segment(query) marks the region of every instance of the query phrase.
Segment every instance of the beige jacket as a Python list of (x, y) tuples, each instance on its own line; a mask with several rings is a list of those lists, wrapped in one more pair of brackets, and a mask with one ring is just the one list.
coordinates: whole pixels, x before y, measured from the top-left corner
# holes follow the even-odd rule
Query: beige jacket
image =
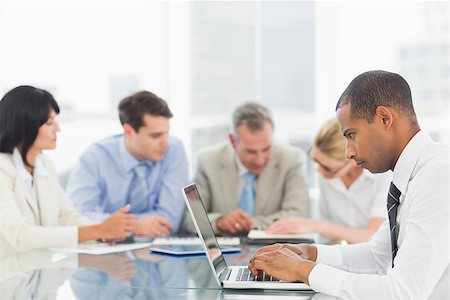
[[(258, 177), (256, 184), (256, 189), (254, 226), (259, 227), (270, 225), (275, 219), (285, 216), (291, 216), (310, 217), (310, 203), (308, 189), (303, 175), (305, 160), (305, 156), (299, 149), (285, 146), (273, 146), (273, 152), (272, 157), (265, 169)], [(209, 217), (212, 222), (220, 216), (231, 212), (239, 207), (238, 182), (238, 168), (235, 161), (235, 152), (230, 144), (222, 144), (205, 150), (199, 153), (195, 182), (197, 185), (206, 209), (209, 213)]]
[(24, 182), (18, 178), (11, 154), (0, 153), (0, 259), (35, 248), (68, 247), (76, 247), (78, 242), (78, 226), (91, 224), (88, 220), (80, 216), (67, 197), (59, 183), (56, 171), (50, 159), (41, 154), (37, 158), (36, 164), (40, 164), (40, 172), (34, 175), (34, 183), (37, 189), (37, 196), (39, 200), (42, 224), (39, 219), (39, 209), (31, 200), (31, 196)]

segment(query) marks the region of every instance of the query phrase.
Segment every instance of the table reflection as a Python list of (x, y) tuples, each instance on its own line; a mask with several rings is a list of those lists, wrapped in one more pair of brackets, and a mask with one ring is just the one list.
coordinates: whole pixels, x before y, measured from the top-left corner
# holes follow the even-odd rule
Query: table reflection
[(148, 249), (141, 249), (132, 252), (128, 252), (96, 256), (88, 255), (79, 255), (79, 269), (75, 271), (70, 280), (70, 284), (73, 292), (77, 299), (163, 299), (165, 300), (174, 298), (179, 299), (187, 298), (178, 292), (175, 296), (168, 288), (175, 287), (186, 288), (188, 283), (188, 275), (185, 261), (181, 259), (172, 259), (161, 256), (148, 255)]
[(5, 259), (0, 262), (0, 293), (3, 299), (56, 299), (57, 291), (60, 286), (70, 277), (77, 265), (77, 254), (67, 254), (55, 253), (45, 250), (36, 250), (27, 252)]
[[(332, 299), (325, 295), (310, 293), (290, 291), (254, 290), (222, 290), (214, 279), (211, 269), (205, 256), (182, 258), (153, 255), (149, 255), (147, 247), (139, 250), (100, 255), (72, 254), (42, 250), (34, 250), (0, 261), (0, 299), (68, 299), (151, 299), (155, 300), (212, 299), (310, 299), (317, 300)], [(225, 259), (229, 265), (246, 265), (255, 249), (242, 244), (242, 252), (238, 254), (226, 255)]]

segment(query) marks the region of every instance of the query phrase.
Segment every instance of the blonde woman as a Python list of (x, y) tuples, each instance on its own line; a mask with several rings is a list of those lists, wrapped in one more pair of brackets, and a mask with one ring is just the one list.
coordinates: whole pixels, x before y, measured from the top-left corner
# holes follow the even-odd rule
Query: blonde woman
[(345, 140), (340, 130), (337, 120), (333, 118), (325, 123), (319, 130), (314, 139), (312, 148), (309, 154), (311, 158), (317, 164), (319, 196), (319, 219), (315, 220), (295, 217), (286, 217), (275, 222), (267, 229), (267, 233), (318, 233), (331, 241), (344, 240), (350, 243), (358, 243), (368, 241), (378, 229), (387, 216), (386, 207), (386, 196), (392, 176), (391, 172), (380, 174), (373, 174), (357, 165), (356, 162), (345, 159)]

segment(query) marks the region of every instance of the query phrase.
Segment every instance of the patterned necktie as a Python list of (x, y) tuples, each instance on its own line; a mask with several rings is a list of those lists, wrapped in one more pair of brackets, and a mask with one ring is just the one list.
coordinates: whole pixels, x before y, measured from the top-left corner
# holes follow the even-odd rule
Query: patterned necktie
[(390, 230), (391, 241), (392, 261), (392, 269), (394, 266), (394, 260), (398, 250), (397, 242), (399, 230), (399, 226), (397, 222), (397, 212), (400, 201), (399, 201), (401, 193), (395, 185), (391, 181), (391, 183), (387, 199), (387, 207), (389, 220)]
[(139, 163), (134, 169), (135, 174), (133, 179), (130, 185), (129, 192), (129, 202), (131, 206), (130, 213), (138, 213), (143, 212), (148, 210), (148, 198), (147, 200), (148, 190), (147, 181), (146, 179), (147, 165), (143, 163)]
[(249, 172), (245, 174), (245, 184), (241, 197), (240, 208), (245, 211), (251, 216), (255, 215), (254, 214), (254, 197), (255, 199), (254, 188), (255, 174)]

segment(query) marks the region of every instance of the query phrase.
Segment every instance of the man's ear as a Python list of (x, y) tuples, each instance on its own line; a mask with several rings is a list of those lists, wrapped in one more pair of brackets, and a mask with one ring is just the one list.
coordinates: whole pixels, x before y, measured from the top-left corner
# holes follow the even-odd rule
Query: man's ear
[(379, 121), (381, 125), (387, 129), (391, 128), (393, 124), (394, 120), (394, 115), (391, 108), (384, 106), (378, 106), (376, 109), (375, 116)]
[(230, 142), (233, 148), (236, 149), (236, 140), (233, 133), (229, 133), (228, 136)]
[(124, 131), (124, 135), (127, 137), (130, 137), (133, 132), (135, 132), (134, 128), (129, 124), (128, 123), (124, 123), (122, 126)]

